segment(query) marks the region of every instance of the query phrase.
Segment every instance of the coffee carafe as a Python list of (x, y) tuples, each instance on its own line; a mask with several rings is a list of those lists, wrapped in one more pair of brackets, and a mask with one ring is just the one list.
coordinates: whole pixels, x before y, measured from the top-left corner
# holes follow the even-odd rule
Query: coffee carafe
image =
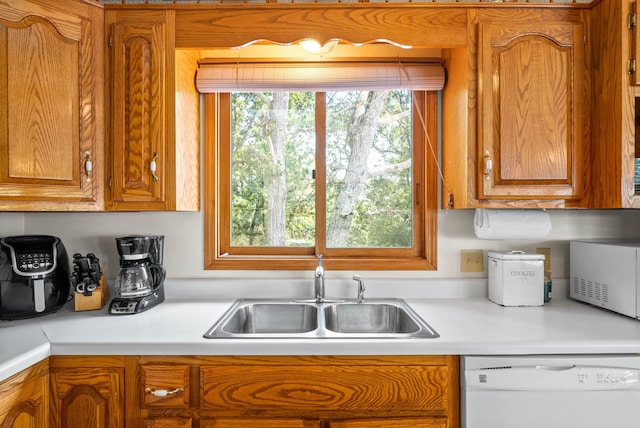
[(120, 270), (116, 279), (115, 290), (115, 297), (110, 304), (109, 313), (114, 314), (131, 314), (148, 310), (164, 300), (164, 292), (163, 285), (166, 273), (163, 263), (163, 248), (164, 236), (147, 236), (135, 235), (116, 238), (116, 244), (120, 260)]

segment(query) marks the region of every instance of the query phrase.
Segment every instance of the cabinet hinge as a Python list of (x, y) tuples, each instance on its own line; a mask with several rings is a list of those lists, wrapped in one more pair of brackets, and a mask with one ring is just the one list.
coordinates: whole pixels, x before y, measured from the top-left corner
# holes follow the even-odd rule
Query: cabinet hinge
[(633, 12), (628, 15), (628, 20), (627, 25), (628, 23), (628, 29), (631, 30), (637, 26), (637, 14), (634, 12)]
[(451, 193), (448, 194), (447, 208), (452, 209), (454, 208), (454, 195)]
[(627, 63), (627, 71), (630, 76), (636, 72), (636, 60), (632, 58), (633, 59), (629, 59)]

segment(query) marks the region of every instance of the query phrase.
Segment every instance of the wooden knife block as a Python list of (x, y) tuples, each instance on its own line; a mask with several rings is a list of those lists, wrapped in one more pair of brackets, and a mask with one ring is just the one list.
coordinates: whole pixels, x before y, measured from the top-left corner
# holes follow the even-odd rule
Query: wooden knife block
[(74, 292), (75, 311), (99, 310), (110, 300), (110, 293), (103, 270), (101, 270), (102, 274), (98, 287), (93, 291), (91, 295), (87, 296), (82, 293)]

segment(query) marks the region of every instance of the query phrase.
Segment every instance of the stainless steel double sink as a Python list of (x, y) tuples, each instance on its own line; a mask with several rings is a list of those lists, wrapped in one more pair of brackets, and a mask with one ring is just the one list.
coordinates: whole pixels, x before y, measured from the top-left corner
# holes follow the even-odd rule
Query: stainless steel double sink
[(309, 338), (313, 339), (326, 338), (338, 339), (343, 338), (435, 338), (440, 336), (402, 299), (369, 299), (363, 302), (352, 300), (327, 300), (320, 302), (309, 300), (241, 299), (236, 301), (204, 335), (205, 338), (215, 339), (222, 338), (242, 338), (246, 339), (261, 338)]

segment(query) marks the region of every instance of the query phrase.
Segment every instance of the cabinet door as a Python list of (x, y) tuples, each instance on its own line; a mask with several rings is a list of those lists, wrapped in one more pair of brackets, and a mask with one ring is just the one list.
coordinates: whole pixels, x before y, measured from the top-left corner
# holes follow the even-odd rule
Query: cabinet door
[(51, 393), (52, 423), (51, 428), (124, 428), (124, 370), (120, 368), (94, 368), (90, 367), (62, 368), (51, 368)]
[(103, 39), (102, 10), (74, 0), (62, 0), (54, 2), (39, 0), (17, 0), (0, 4), (0, 202), (3, 210), (48, 210), (101, 209), (103, 204), (102, 166), (103, 162), (103, 89), (103, 56), (99, 50)]
[(478, 130), (479, 139), (477, 183), (479, 199), (580, 199), (583, 195), (583, 153), (588, 135), (587, 126), (588, 109), (584, 93), (588, 89), (584, 29), (581, 23), (562, 22), (550, 23), (530, 23), (487, 22), (479, 24), (479, 94), (480, 100)]
[(117, 209), (155, 210), (172, 208), (167, 203), (169, 193), (175, 190), (168, 188), (175, 173), (173, 156), (175, 144), (175, 134), (172, 114), (174, 107), (173, 79), (169, 71), (173, 71), (174, 55), (173, 30), (167, 19), (168, 12), (145, 10), (118, 13), (111, 27), (111, 71), (112, 91), (111, 95), (112, 125), (112, 155), (110, 169), (110, 208)]
[(48, 423), (48, 378), (46, 374), (48, 363), (44, 361), (0, 383), (0, 428), (46, 428)]

